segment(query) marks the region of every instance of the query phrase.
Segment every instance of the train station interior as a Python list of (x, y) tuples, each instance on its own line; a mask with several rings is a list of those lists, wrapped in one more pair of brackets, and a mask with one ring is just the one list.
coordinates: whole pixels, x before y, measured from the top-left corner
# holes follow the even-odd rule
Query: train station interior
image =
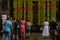
[[(58, 0), (1, 0), (0, 3), (0, 15), (1, 15), (5, 15), (11, 16), (13, 18), (17, 18), (15, 19), (19, 18), (21, 20), (22, 17), (24, 17), (25, 22), (27, 18), (28, 19), (30, 19), (28, 20), (32, 23), (33, 27), (32, 26), (33, 30), (38, 30), (38, 28), (40, 28), (40, 24), (41, 26), (43, 22), (47, 19), (49, 22), (53, 17), (55, 20), (56, 21), (60, 20), (60, 14), (59, 10), (60, 12), (60, 7), (59, 9), (60, 3), (59, 5), (60, 1)], [(1, 18), (2, 20), (1, 16), (0, 17), (0, 24), (2, 27), (2, 23), (1, 20), (2, 22)], [(37, 25), (38, 27), (36, 27)]]

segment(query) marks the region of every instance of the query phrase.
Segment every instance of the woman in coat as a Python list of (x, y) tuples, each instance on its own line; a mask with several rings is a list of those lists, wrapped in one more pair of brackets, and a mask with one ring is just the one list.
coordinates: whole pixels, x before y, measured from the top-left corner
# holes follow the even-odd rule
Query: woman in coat
[(23, 18), (22, 19), (20, 23), (20, 27), (21, 37), (22, 35), (24, 39), (25, 37), (25, 22)]
[(43, 31), (42, 36), (44, 37), (48, 37), (49, 35), (49, 22), (46, 20), (43, 24), (44, 28), (43, 26)]

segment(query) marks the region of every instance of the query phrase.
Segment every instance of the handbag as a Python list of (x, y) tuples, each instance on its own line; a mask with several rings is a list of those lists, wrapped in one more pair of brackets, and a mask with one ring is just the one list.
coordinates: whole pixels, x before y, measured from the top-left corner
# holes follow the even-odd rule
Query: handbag
[(19, 28), (19, 25), (16, 27)]
[(57, 30), (54, 31), (55, 33), (56, 36), (58, 34), (57, 31)]
[(43, 27), (41, 27), (40, 29), (42, 32), (43, 28)]

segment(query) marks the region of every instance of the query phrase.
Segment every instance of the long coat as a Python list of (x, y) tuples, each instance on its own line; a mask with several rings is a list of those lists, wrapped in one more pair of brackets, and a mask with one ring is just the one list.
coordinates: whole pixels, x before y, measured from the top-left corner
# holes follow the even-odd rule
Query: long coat
[(45, 36), (49, 36), (49, 27), (48, 29), (49, 25), (49, 21), (48, 23), (47, 21), (43, 23), (44, 27), (43, 26), (43, 31), (42, 35)]

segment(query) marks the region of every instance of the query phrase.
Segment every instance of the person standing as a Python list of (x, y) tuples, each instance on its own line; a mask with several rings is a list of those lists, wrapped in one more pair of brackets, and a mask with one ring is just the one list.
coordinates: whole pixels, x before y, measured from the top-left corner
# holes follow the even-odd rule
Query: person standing
[(17, 32), (17, 39), (20, 39), (20, 32), (19, 31), (20, 27), (20, 23), (19, 19), (16, 20)]
[(14, 33), (15, 29), (14, 31), (15, 23), (15, 18), (11, 18), (12, 25), (13, 29), (11, 29), (11, 40), (15, 39), (14, 38)]
[(56, 26), (57, 30), (57, 40), (60, 40), (60, 19), (57, 24), (57, 28)]
[(43, 31), (42, 35), (45, 39), (46, 38), (49, 36), (49, 23), (46, 19), (45, 22), (43, 24), (44, 28), (43, 26)]
[(15, 23), (14, 23), (15, 25), (14, 30), (15, 36), (15, 40), (17, 40), (19, 35), (19, 25), (20, 23), (18, 19), (15, 19)]
[(28, 38), (30, 36), (31, 24), (29, 21), (30, 20), (27, 20), (26, 25), (26, 31)]
[(50, 34), (51, 40), (55, 40), (55, 36), (56, 26), (57, 25), (55, 21), (53, 20), (52, 19), (49, 25), (50, 27)]
[(21, 37), (25, 38), (25, 22), (23, 17), (20, 23), (20, 29)]
[[(11, 40), (12, 40), (13, 36), (13, 29), (11, 29)], [(13, 26), (13, 18), (10, 18), (10, 20), (12, 23), (12, 28)]]
[(13, 28), (12, 25), (12, 21), (11, 23), (9, 16), (6, 21), (4, 23), (4, 29), (3, 40), (7, 40), (8, 37), (8, 40), (11, 40), (11, 29)]

